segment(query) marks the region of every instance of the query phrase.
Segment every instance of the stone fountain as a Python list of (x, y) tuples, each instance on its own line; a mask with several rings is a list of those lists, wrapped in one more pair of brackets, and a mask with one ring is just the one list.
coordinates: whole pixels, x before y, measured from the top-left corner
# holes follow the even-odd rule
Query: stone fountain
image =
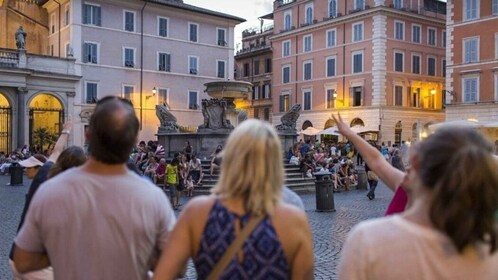
[(217, 145), (223, 145), (234, 127), (247, 118), (247, 112), (237, 109), (234, 101), (247, 98), (247, 96), (252, 90), (252, 83), (241, 81), (215, 81), (204, 84), (206, 87), (205, 92), (212, 98), (201, 100), (202, 112), (204, 119), (203, 123), (198, 127), (197, 132), (181, 132), (176, 117), (173, 116), (166, 106), (162, 105), (156, 105), (156, 114), (160, 121), (160, 125), (157, 136), (159, 143), (163, 145), (168, 153), (166, 157), (172, 157), (174, 153), (182, 150), (187, 140), (193, 145), (195, 153), (201, 158), (208, 157), (214, 150)]

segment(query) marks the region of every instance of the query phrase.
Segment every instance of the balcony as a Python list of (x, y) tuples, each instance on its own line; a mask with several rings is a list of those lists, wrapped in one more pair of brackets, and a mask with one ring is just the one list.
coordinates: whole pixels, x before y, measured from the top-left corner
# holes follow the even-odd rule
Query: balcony
[(323, 21), (326, 21), (331, 19), (338, 18), (342, 16), (342, 13), (335, 13), (335, 15), (331, 15), (327, 13), (326, 13), (324, 17), (323, 16)]
[(294, 2), (297, 0), (277, 0), (275, 1), (274, 2), (274, 10), (280, 8), (280, 7)]
[(27, 54), (27, 52), (22, 50), (6, 49), (0, 49), (0, 68), (16, 68), (57, 74), (66, 75), (75, 75), (75, 58), (61, 58), (53, 56)]

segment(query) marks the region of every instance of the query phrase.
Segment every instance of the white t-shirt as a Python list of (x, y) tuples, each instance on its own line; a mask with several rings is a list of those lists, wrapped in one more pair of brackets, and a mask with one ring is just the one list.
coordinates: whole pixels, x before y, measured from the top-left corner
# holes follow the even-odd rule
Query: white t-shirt
[(399, 215), (393, 216), (362, 222), (352, 230), (343, 248), (342, 257), (339, 266), (339, 279), (355, 280), (360, 279), (405, 280), (434, 279), (441, 280), (446, 279), (450, 280), (467, 279), (492, 280), (498, 279), (498, 253), (489, 254), (489, 247), (484, 245), (474, 248), (468, 248), (460, 255), (448, 237), (440, 232), (430, 228), (424, 227), (409, 221)]
[(86, 172), (79, 168), (74, 168), (59, 175), (41, 185), (30, 206), (24, 225), (15, 240), (17, 246), (29, 252), (47, 252), (54, 270), (55, 279), (147, 279), (148, 263), (154, 251), (162, 249), (176, 221), (175, 215), (165, 194), (153, 184), (130, 171), (123, 175), (103, 176)]

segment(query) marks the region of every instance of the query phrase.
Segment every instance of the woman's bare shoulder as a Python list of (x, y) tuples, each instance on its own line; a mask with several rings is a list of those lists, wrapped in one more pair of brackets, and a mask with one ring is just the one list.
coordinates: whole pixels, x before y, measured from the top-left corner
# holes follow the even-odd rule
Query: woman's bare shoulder
[(285, 222), (290, 223), (288, 222), (298, 223), (307, 222), (307, 217), (304, 211), (301, 209), (293, 205), (286, 203), (282, 202), (278, 204), (277, 205), (275, 209), (275, 219), (282, 220)]

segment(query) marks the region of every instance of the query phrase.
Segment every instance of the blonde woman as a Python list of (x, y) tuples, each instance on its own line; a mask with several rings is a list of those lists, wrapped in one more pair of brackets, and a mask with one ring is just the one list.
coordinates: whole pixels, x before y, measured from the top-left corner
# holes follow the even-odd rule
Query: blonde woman
[(174, 230), (164, 249), (153, 279), (176, 279), (189, 258), (193, 259), (199, 280), (207, 278), (226, 250), (252, 217), (265, 216), (257, 225), (220, 275), (219, 279), (235, 278), (240, 279), (313, 279), (313, 262), (312, 237), (305, 213), (296, 207), (281, 202), (283, 175), (282, 149), (276, 131), (270, 125), (258, 120), (246, 120), (234, 130), (228, 139), (224, 152), (219, 181), (212, 191), (213, 195), (194, 198), (184, 209)]

